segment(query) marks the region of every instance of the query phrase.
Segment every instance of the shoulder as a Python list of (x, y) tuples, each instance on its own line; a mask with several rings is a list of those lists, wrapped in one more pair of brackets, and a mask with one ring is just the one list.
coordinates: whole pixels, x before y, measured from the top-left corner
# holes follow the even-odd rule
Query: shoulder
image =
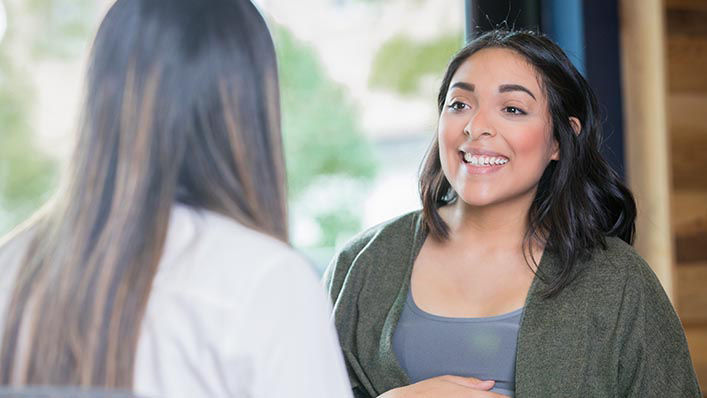
[(1, 325), (5, 313), (6, 306), (9, 305), (10, 298), (15, 288), (15, 284), (17, 276), (24, 258), (35, 235), (37, 226), (35, 224), (30, 226), (23, 226), (19, 227), (4, 237), (0, 237), (0, 323)]
[(648, 312), (665, 319), (671, 318), (679, 325), (679, 320), (663, 286), (655, 273), (648, 263), (636, 252), (634, 248), (618, 238), (609, 238), (607, 242), (607, 249), (603, 251), (604, 260), (605, 264), (611, 264), (610, 268), (617, 270), (618, 281), (623, 287), (622, 291), (623, 297), (622, 303), (629, 309), (639, 307)]
[(566, 286), (557, 298), (560, 300), (574, 303), (579, 306), (586, 306), (598, 318), (614, 319), (619, 313), (630, 314), (639, 311), (660, 311), (671, 317), (674, 312), (666, 293), (655, 273), (648, 264), (636, 251), (632, 246), (618, 238), (612, 237), (607, 237), (605, 247), (596, 248), (589, 258), (577, 264), (577, 274), (570, 284)]
[(21, 225), (4, 236), (0, 236), (0, 264), (1, 264), (20, 255), (24, 254), (32, 239), (37, 228), (37, 224), (30, 224), (28, 225)]
[(191, 208), (184, 206), (176, 206), (172, 213), (168, 235), (168, 244), (174, 245), (165, 250), (193, 250), (195, 254), (202, 257), (215, 267), (224, 267), (233, 268), (233, 260), (251, 260), (260, 264), (268, 263), (280, 257), (294, 256), (295, 252), (288, 244), (266, 234), (247, 227), (233, 219), (211, 211)]
[[(641, 306), (671, 306), (657, 277), (651, 268), (632, 246), (618, 238), (607, 236), (605, 245), (594, 249), (589, 256), (579, 261), (575, 266), (569, 283), (552, 299), (545, 301), (549, 308), (553, 308), (552, 303), (561, 303), (578, 308), (586, 308), (599, 317), (612, 317), (620, 311)], [(548, 253), (547, 262), (544, 255), (542, 262), (550, 277), (557, 270), (561, 269), (561, 265), (553, 253)], [(546, 285), (541, 277), (540, 290)]]
[(0, 270), (2, 270), (2, 278), (0, 278), (0, 287), (7, 288), (14, 283), (14, 277), (18, 268), (30, 245), (35, 233), (36, 225), (19, 227), (15, 230), (0, 238)]
[[(645, 392), (652, 391), (661, 396), (698, 396), (699, 391), (682, 324), (661, 283), (649, 265), (631, 246), (617, 238), (610, 238), (598, 257), (604, 259), (596, 263), (597, 270), (605, 269), (605, 274), (614, 273), (614, 293), (606, 290), (595, 292), (595, 296), (603, 296), (615, 299), (600, 301), (592, 311), (594, 324), (607, 326), (603, 330), (612, 330), (616, 335), (616, 352), (620, 352), (619, 383), (621, 391)], [(597, 298), (590, 302), (596, 304)], [(612, 281), (605, 277), (603, 281)], [(609, 305), (614, 305), (613, 310)]]
[(363, 250), (384, 251), (393, 249), (397, 246), (404, 245), (410, 242), (418, 228), (418, 223), (421, 217), (421, 212), (418, 210), (394, 218), (372, 227), (358, 234), (348, 241), (338, 252), (338, 257), (349, 257), (354, 256)]
[(240, 300), (256, 286), (274, 278), (274, 274), (287, 275), (288, 280), (294, 284), (312, 277), (309, 263), (289, 245), (265, 234), (246, 227), (235, 220), (210, 211), (195, 209), (180, 205), (175, 207), (172, 213), (166, 241), (155, 285), (158, 288), (180, 291), (214, 299), (228, 301)]
[(600, 262), (611, 267), (624, 270), (630, 273), (643, 273), (648, 265), (645, 261), (636, 251), (632, 246), (619, 238), (615, 237), (606, 237), (606, 247), (596, 249), (595, 252)]
[[(571, 327), (575, 328), (579, 323), (591, 328), (595, 334), (617, 333), (624, 336), (634, 333), (643, 333), (642, 325), (646, 325), (649, 319), (662, 329), (671, 331), (678, 339), (680, 332), (680, 323), (667, 295), (656, 275), (648, 264), (636, 251), (633, 247), (617, 238), (607, 238), (605, 246), (594, 249), (591, 256), (577, 263), (574, 276), (566, 286), (555, 296), (534, 301), (542, 311), (555, 319), (572, 320)], [(553, 262), (557, 261), (551, 256)]]
[(198, 210), (182, 206), (174, 208), (173, 217), (174, 227), (169, 229), (183, 229), (174, 233), (194, 231), (198, 236), (201, 246), (218, 254), (218, 258), (228, 260), (234, 257), (243, 258), (249, 255), (255, 255), (264, 260), (270, 257), (277, 257), (283, 254), (293, 254), (292, 248), (287, 244), (266, 234), (247, 227), (237, 221), (223, 215), (207, 210)]
[(620, 239), (615, 237), (606, 237), (606, 246), (602, 248), (596, 248), (593, 252), (591, 258), (582, 264), (582, 273), (591, 279), (604, 281), (607, 286), (617, 287), (630, 285), (636, 288), (643, 286), (644, 287), (654, 289), (659, 282), (654, 272), (644, 259), (640, 256), (632, 246)]
[[(421, 232), (421, 211), (417, 210), (392, 219), (377, 225), (362, 232), (353, 238), (342, 247), (331, 261), (324, 274), (324, 282), (333, 300), (335, 301), (346, 279), (361, 281), (375, 279), (368, 274), (374, 268), (378, 268), (377, 272), (386, 273), (388, 279), (406, 265), (405, 259), (409, 257), (415, 242), (416, 235)], [(381, 270), (381, 266), (385, 266), (385, 272)]]
[(394, 218), (367, 229), (353, 237), (338, 250), (327, 271), (332, 267), (345, 267), (349, 264), (360, 254), (365, 251), (371, 253), (396, 251), (399, 247), (410, 245), (416, 232), (419, 228), (419, 223), (422, 213), (418, 210)]

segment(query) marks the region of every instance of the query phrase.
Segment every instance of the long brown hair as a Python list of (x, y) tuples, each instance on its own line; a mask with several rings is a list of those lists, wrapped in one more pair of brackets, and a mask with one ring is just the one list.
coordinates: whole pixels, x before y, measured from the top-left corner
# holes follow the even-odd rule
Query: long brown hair
[(164, 245), (171, 209), (176, 201), (223, 214), (243, 224), (284, 241), (288, 239), (277, 69), (272, 39), (261, 15), (248, 0), (178, 0), (164, 1), (118, 0), (110, 9), (100, 26), (92, 49), (85, 104), (77, 144), (65, 184), (51, 205), (31, 223), (32, 239), (17, 275), (15, 288), (6, 312), (0, 367), (2, 384), (80, 385), (131, 388), (134, 362), (141, 323)]

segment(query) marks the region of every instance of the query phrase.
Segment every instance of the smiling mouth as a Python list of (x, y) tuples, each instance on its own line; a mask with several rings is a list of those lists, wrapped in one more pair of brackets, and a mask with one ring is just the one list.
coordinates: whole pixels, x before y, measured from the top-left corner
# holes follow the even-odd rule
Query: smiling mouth
[(461, 157), (463, 162), (470, 165), (480, 167), (488, 167), (499, 166), (504, 165), (509, 162), (509, 159), (503, 156), (499, 155), (495, 156), (479, 155), (474, 155), (470, 153), (462, 151), (459, 151)]

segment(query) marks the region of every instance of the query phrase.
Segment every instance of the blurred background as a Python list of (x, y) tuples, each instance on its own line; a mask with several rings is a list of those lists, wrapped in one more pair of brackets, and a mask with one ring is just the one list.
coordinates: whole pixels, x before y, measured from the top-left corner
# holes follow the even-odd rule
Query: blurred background
[[(307, 253), (321, 271), (333, 254), (334, 248), (362, 229), (419, 207), (416, 191), (416, 171), (436, 125), (436, 91), (448, 59), (464, 42), (464, 1), (350, 1), (314, 0), (308, 1), (256, 0), (270, 22), (279, 58), (283, 121), (289, 182), (291, 234), (295, 246)], [(0, 235), (34, 212), (52, 193), (71, 150), (72, 137), (78, 120), (87, 52), (100, 19), (111, 2), (103, 0), (0, 0), (3, 32), (0, 47)]]
[[(269, 21), (279, 58), (283, 121), (289, 184), (292, 243), (309, 257), (320, 273), (338, 246), (363, 229), (419, 207), (416, 172), (436, 128), (436, 93), (448, 60), (455, 51), (480, 32), (496, 27), (540, 29), (559, 43), (595, 89), (604, 113), (604, 154), (632, 188), (639, 206), (637, 249), (654, 269), (681, 316), (702, 387), (707, 383), (707, 155), (707, 0), (255, 0)], [(87, 52), (100, 19), (111, 2), (107, 0), (0, 0), (0, 236), (29, 216), (52, 195), (70, 153), (81, 101)]]

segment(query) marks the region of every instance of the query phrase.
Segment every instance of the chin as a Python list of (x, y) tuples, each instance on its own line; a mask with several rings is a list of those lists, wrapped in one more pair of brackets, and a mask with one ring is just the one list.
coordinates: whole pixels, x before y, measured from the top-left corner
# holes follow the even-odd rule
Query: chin
[(529, 205), (532, 201), (536, 190), (532, 189), (514, 190), (500, 189), (480, 190), (472, 190), (472, 189), (457, 191), (457, 199), (468, 206), (481, 208), (482, 207), (490, 207), (498, 205), (506, 205), (514, 203), (521, 203)]
[(496, 195), (488, 194), (477, 194), (479, 193), (469, 194), (458, 194), (458, 199), (466, 205), (476, 207), (483, 207), (495, 204), (500, 202), (500, 198)]

